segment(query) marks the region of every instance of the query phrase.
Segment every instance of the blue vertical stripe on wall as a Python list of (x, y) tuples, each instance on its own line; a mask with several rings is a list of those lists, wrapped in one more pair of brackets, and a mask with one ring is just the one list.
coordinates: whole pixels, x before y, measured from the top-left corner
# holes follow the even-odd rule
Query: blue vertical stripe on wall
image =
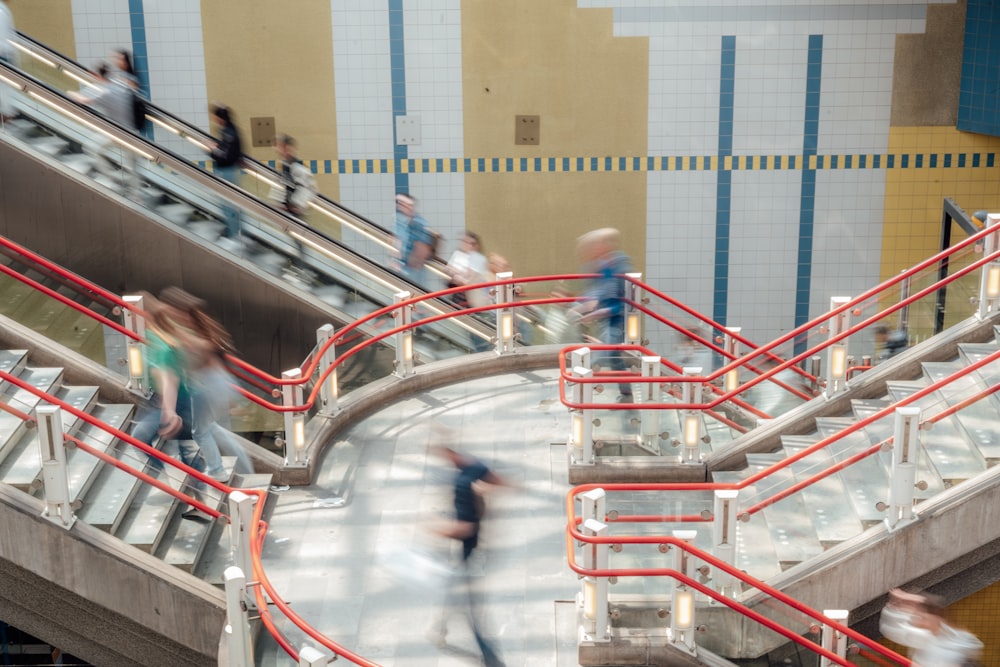
[[(403, 0), (388, 0), (391, 80), (392, 106), (394, 145), (394, 157), (397, 165), (408, 158), (408, 150), (406, 145), (400, 145), (395, 139), (395, 125), (397, 117), (406, 115), (406, 81)], [(396, 192), (409, 192), (409, 182), (408, 173), (402, 173), (398, 168), (394, 171)]]
[[(726, 324), (728, 305), (727, 299), (729, 272), (732, 177), (732, 171), (727, 169), (717, 172), (715, 243), (713, 299), (713, 320), (720, 324)], [(718, 153), (720, 162), (732, 155), (735, 77), (735, 58), (736, 40), (735, 36), (723, 36), (721, 47), (720, 90), (718, 140)]]
[(150, 94), (148, 62), (148, 52), (144, 17), (143, 0), (129, 0), (129, 10), (133, 65), (139, 80), (140, 88), (145, 97), (149, 98)]
[[(809, 35), (803, 141), (803, 164), (800, 199), (799, 234), (797, 260), (794, 326), (798, 327), (808, 321), (809, 315), (816, 187), (816, 170), (811, 168), (809, 157), (817, 155), (820, 108), (823, 39), (823, 35)], [(803, 337), (795, 341), (795, 354), (805, 351), (807, 342)]]

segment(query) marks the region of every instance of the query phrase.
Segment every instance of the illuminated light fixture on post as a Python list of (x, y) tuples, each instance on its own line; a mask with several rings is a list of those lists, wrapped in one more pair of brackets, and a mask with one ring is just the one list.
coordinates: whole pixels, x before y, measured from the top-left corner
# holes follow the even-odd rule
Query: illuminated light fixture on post
[(126, 337), (127, 361), (129, 372), (129, 380), (127, 388), (141, 395), (146, 396), (150, 395), (151, 391), (148, 375), (148, 369), (144, 361), (145, 318), (140, 314), (143, 309), (143, 297), (135, 295), (127, 295), (122, 298), (129, 306), (123, 309), (123, 321), (125, 327), (139, 338)]
[(228, 645), (229, 667), (243, 667), (254, 664), (254, 653), (250, 628), (248, 611), (243, 602), (247, 598), (246, 587), (246, 578), (242, 570), (235, 566), (229, 566), (224, 573), (224, 578), (226, 601), (227, 624), (224, 629), (224, 634)]
[[(659, 445), (656, 441), (660, 431), (660, 410), (654, 409), (643, 409), (640, 414), (641, 430), (639, 443), (642, 448), (656, 455), (660, 454)], [(642, 356), (641, 361), (641, 373), (643, 378), (652, 378), (659, 377), (661, 368), (661, 358), (657, 356)], [(659, 382), (650, 381), (642, 383), (641, 395), (643, 404), (648, 405), (655, 404), (660, 402)]]
[[(977, 315), (980, 320), (984, 320), (997, 312), (1000, 300), (1000, 261), (994, 260), (983, 266)], [(983, 255), (987, 256), (995, 252), (1000, 245), (997, 241), (995, 232), (983, 238)], [(1000, 220), (1000, 214), (986, 214), (985, 225), (988, 230), (994, 228)]]
[[(739, 490), (718, 490), (714, 491), (713, 526), (713, 555), (730, 565), (734, 565), (736, 561), (736, 536), (738, 497)], [(713, 576), (713, 583), (716, 590), (723, 594), (731, 597), (735, 594), (734, 579), (729, 573), (716, 569)]]
[[(842, 659), (846, 659), (847, 653), (847, 636), (832, 626), (824, 623), (822, 627), (822, 633), (821, 644), (823, 648)], [(824, 610), (823, 615), (830, 620), (844, 626), (848, 625), (849, 610)], [(824, 656), (820, 656), (819, 667), (836, 667), (837, 663)]]
[[(304, 453), (305, 441), (305, 414), (300, 411), (284, 411), (284, 423), (285, 467), (306, 467), (308, 463)], [(301, 406), (303, 401), (303, 392), (301, 384), (282, 384), (282, 403), (283, 407)], [(298, 380), (301, 376), (301, 369), (295, 368), (282, 373), (282, 379), (287, 380)]]
[[(739, 342), (737, 338), (741, 331), (741, 327), (726, 327), (724, 337), (724, 348), (727, 353), (727, 357), (724, 363), (729, 364), (738, 357), (740, 353)], [(724, 379), (724, 389), (727, 393), (735, 391), (739, 384), (739, 368), (736, 367), (726, 373)]]
[(76, 520), (70, 497), (61, 412), (59, 407), (48, 404), (40, 404), (35, 409), (38, 428), (38, 440), (46, 506), (41, 515), (55, 524), (67, 529), (71, 528)]
[[(593, 441), (593, 411), (589, 408), (574, 408), (571, 412), (571, 450), (575, 464), (590, 465), (595, 464)], [(579, 405), (588, 405), (592, 403), (593, 397), (593, 385), (588, 382), (575, 382), (572, 387), (572, 402)], [(590, 378), (594, 375), (591, 369), (580, 366), (573, 369), (573, 377), (585, 380)]]
[[(330, 324), (326, 324), (317, 329), (317, 350), (322, 350), (317, 370), (320, 378), (330, 369), (328, 377), (322, 384), (320, 390), (321, 405), (319, 412), (325, 415), (333, 415), (337, 410), (339, 390), (337, 368), (332, 366), (336, 358), (335, 345), (331, 342), (334, 332), (334, 327)], [(329, 341), (329, 346), (323, 349)]]
[[(496, 351), (498, 355), (514, 353), (514, 313), (512, 304), (514, 300), (514, 287), (513, 282), (496, 286), (495, 291), (496, 304), (501, 307), (496, 308)], [(513, 272), (502, 272), (495, 274), (497, 281), (509, 280), (513, 278)]]
[[(672, 579), (670, 630), (669, 638), (672, 644), (686, 650), (692, 654), (696, 653), (696, 646), (694, 640), (695, 618), (695, 601), (693, 592), (689, 591), (685, 585), (676, 579)], [(693, 570), (688, 552), (680, 546), (674, 546), (674, 569), (690, 578)], [(672, 533), (675, 538), (681, 540), (687, 544), (693, 543), (697, 536), (697, 531), (691, 530), (677, 530)]]
[[(395, 350), (396, 354), (394, 374), (399, 377), (404, 378), (414, 373), (414, 360), (412, 330), (409, 326), (412, 322), (411, 305), (397, 307), (394, 313), (397, 317), (396, 326), (399, 329), (395, 335)], [(407, 291), (402, 291), (394, 294), (394, 303), (397, 305), (411, 298), (411, 293)]]
[[(635, 304), (642, 303), (642, 289), (636, 282), (626, 281), (627, 297), (627, 306), (625, 318), (624, 343), (628, 345), (640, 345), (642, 336), (642, 313), (638, 309)], [(642, 277), (642, 273), (629, 273), (625, 275), (635, 281), (640, 281)]]
[[(585, 640), (597, 642), (609, 641), (608, 579), (604, 576), (585, 576), (582, 580), (581, 602), (582, 614), (582, 628)], [(583, 546), (583, 567), (589, 570), (605, 570), (608, 566), (608, 545), (585, 542)], [(606, 524), (595, 519), (586, 519), (581, 526), (581, 533), (588, 536), (605, 537), (609, 531)]]
[[(253, 515), (253, 498), (240, 490), (234, 490), (228, 495), (229, 519), (229, 535), (231, 552), (234, 564), (243, 571), (252, 571), (251, 548), (250, 540)], [(256, 609), (256, 597), (248, 592), (244, 602), (249, 609)]]
[[(839, 341), (828, 346), (828, 358), (827, 385), (825, 393), (827, 398), (833, 397), (836, 393), (847, 389), (847, 348), (843, 341)], [(829, 319), (829, 336), (831, 340), (837, 337), (850, 327), (850, 311), (845, 309)], [(850, 301), (850, 297), (831, 297), (831, 311), (846, 304)]]
[(902, 523), (910, 523), (914, 518), (913, 505), (915, 492), (916, 474), (916, 457), (920, 420), (920, 408), (907, 406), (896, 409), (894, 415), (894, 430), (892, 460), (890, 474), (890, 492), (886, 522), (890, 530), (897, 528)]
[[(698, 463), (700, 459), (700, 446), (702, 423), (702, 417), (699, 409), (683, 409), (682, 436), (683, 451), (681, 455), (681, 463)], [(693, 382), (683, 382), (682, 387), (682, 394), (681, 403), (686, 404), (693, 404), (700, 403), (700, 384)], [(685, 377), (700, 376), (702, 372), (702, 367), (683, 367), (683, 373)]]

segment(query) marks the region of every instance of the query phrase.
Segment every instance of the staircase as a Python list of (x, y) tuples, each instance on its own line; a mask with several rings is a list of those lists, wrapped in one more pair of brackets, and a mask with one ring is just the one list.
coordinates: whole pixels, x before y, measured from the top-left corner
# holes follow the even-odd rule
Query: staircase
[[(924, 587), (977, 570), (977, 565), (1000, 551), (1000, 509), (994, 509), (1000, 496), (1000, 475), (994, 466), (1000, 455), (1000, 398), (993, 393), (920, 430), (915, 495), (916, 520), (888, 528), (882, 503), (888, 503), (892, 452), (888, 447), (748, 516), (746, 512), (757, 503), (892, 436), (894, 410), (882, 418), (740, 491), (736, 532), (737, 567), (815, 609), (850, 609), (852, 624), (877, 611), (880, 597), (890, 588), (917, 581)], [(1000, 350), (1000, 329), (971, 320), (852, 380), (845, 394), (832, 400), (822, 398), (733, 442), (738, 450), (718, 459), (712, 469), (712, 482), (737, 483), (825, 438), (838, 436), (845, 428)], [(756, 659), (785, 645), (784, 639), (719, 607), (703, 608), (698, 619), (707, 629), (698, 639), (699, 645), (731, 659)], [(608, 510), (624, 515), (695, 515), (712, 510), (711, 491), (641, 492), (609, 494)], [(994, 361), (916, 401), (923, 422), (1000, 382), (1000, 362)], [(669, 595), (669, 579), (624, 577), (611, 587), (612, 601), (640, 606)], [(696, 547), (712, 552), (712, 524), (687, 523), (612, 524), (612, 532), (634, 535), (668, 535), (675, 529), (697, 530)], [(611, 554), (610, 568), (669, 567), (670, 561), (637, 544)], [(766, 615), (806, 632), (809, 624), (762, 594), (749, 589), (741, 599)], [(618, 633), (641, 632), (635, 627), (620, 627)], [(979, 587), (992, 583), (993, 578), (977, 578)], [(723, 470), (720, 462), (745, 462)], [(646, 619), (636, 625), (649, 627), (656, 622)], [(702, 581), (712, 581), (707, 570)], [(623, 613), (622, 618), (642, 618)]]
[[(44, 399), (4, 378), (0, 387), (0, 418), (0, 525), (19, 520), (34, 524), (19, 546), (6, 541), (0, 546), (0, 570), (28, 570), (20, 576), (30, 577), (34, 567), (52, 592), (37, 595), (62, 601), (48, 616), (29, 604), (53, 633), (87, 626), (91, 615), (97, 624), (121, 616), (123, 624), (134, 623), (144, 642), (156, 644), (161, 657), (148, 660), (132, 653), (137, 636), (123, 630), (120, 636), (92, 635), (94, 655), (110, 650), (133, 664), (203, 664), (216, 653), (221, 630), (222, 574), (231, 562), (227, 524), (200, 513), (186, 512), (188, 506), (167, 493), (102, 460), (79, 447), (65, 447), (70, 498), (77, 521), (68, 529), (42, 518), (45, 497), (37, 428), (17, 414), (30, 414)], [(62, 368), (35, 365), (25, 349), (0, 349), (0, 370), (92, 416), (110, 428), (128, 432), (135, 418), (136, 403), (104, 400), (100, 387), (67, 384)], [(135, 470), (147, 473), (166, 485), (228, 515), (225, 494), (169, 465), (152, 466), (146, 453), (63, 409), (61, 413), (64, 432)], [(232, 475), (235, 458), (223, 457), (232, 487), (266, 489), (270, 484), (270, 474)], [(0, 599), (12, 610), (18, 607), (15, 593), (0, 584)], [(161, 443), (166, 454), (177, 459), (176, 442)], [(31, 543), (40, 540), (46, 542), (32, 550)], [(123, 392), (110, 392), (120, 399)], [(56, 571), (42, 574), (48, 567)]]

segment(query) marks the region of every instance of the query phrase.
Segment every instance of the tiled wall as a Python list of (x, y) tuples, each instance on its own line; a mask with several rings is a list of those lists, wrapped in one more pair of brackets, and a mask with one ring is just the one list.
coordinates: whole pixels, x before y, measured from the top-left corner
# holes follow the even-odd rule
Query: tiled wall
[[(304, 153), (338, 173), (341, 202), (386, 226), (393, 220), (393, 192), (406, 188), (419, 198), (426, 218), (447, 237), (446, 254), (463, 228), (483, 229), (493, 212), (468, 206), (466, 190), (474, 177), (480, 192), (487, 181), (521, 207), (539, 188), (513, 185), (512, 173), (523, 179), (531, 172), (641, 171), (646, 181), (644, 238), (639, 240), (648, 281), (754, 340), (767, 340), (828, 309), (830, 296), (853, 296), (935, 250), (941, 197), (966, 195), (968, 208), (988, 207), (997, 202), (990, 142), (946, 129), (890, 128), (896, 34), (923, 32), (928, 3), (893, 0), (871, 3), (789, 0), (778, 3), (726, 0), (713, 4), (611, 0), (557, 0), (567, 31), (586, 25), (571, 13), (604, 8), (615, 36), (648, 38), (646, 149), (572, 154), (534, 152), (529, 160), (508, 149), (489, 155), (468, 155), (466, 145), (503, 145), (482, 139), (481, 132), (504, 132), (467, 115), (470, 91), (463, 88), (463, 58), (487, 48), (477, 40), (463, 45), (463, 34), (481, 34), (493, 26), (471, 26), (459, 0), (363, 2), (359, 0), (331, 0), (337, 155), (319, 155), (303, 146)], [(167, 3), (135, 0), (73, 0), (77, 53), (88, 64), (134, 37), (128, 9), (142, 6), (153, 99), (205, 127), (207, 106), (199, 3), (189, 0)], [(922, 151), (931, 136), (938, 151), (956, 154), (949, 168), (890, 161), (892, 155)], [(573, 213), (553, 221), (569, 237), (610, 221)], [(404, 114), (419, 123), (420, 141), (404, 145), (395, 141), (395, 117)], [(498, 54), (526, 71), (554, 66), (554, 61), (519, 52)], [(971, 142), (983, 156), (977, 170), (959, 166), (955, 146)], [(518, 102), (526, 111), (548, 107), (550, 91), (541, 88)], [(983, 1), (969, 0), (970, 20), (983, 20)], [(531, 16), (515, 13), (501, 19), (521, 24)], [(198, 151), (181, 142), (173, 148), (194, 156)], [(562, 79), (586, 78), (586, 72), (566, 71)], [(561, 183), (580, 184), (596, 181), (561, 177)], [(594, 138), (592, 133), (576, 137), (582, 146)], [(570, 58), (556, 66), (574, 68)], [(595, 100), (601, 90), (586, 91)]]
[(958, 117), (958, 129), (997, 136), (1000, 135), (1000, 86), (996, 85), (1000, 77), (1000, 33), (997, 29), (1000, 24), (1000, 6), (991, 0), (967, 0), (966, 26)]

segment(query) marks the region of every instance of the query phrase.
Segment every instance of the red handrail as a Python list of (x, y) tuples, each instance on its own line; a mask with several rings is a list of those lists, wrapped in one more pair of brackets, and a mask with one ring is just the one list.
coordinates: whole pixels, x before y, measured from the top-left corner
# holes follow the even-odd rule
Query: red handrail
[(574, 540), (589, 544), (647, 544), (666, 545), (681, 549), (721, 571), (783, 603), (794, 610), (836, 630), (899, 664), (910, 665), (909, 660), (875, 641), (835, 621), (720, 559), (674, 536), (624, 536), (618, 535), (598, 536), (586, 535), (575, 528), (580, 520), (575, 518), (575, 505), (576, 489), (569, 491), (566, 497), (567, 516), (572, 518), (567, 522), (566, 557), (570, 568), (579, 575), (595, 577), (650, 576), (667, 576), (676, 579), (721, 603), (747, 616), (768, 628), (815, 651), (839, 664), (850, 666), (854, 663), (847, 662), (772, 620), (765, 617), (672, 568), (624, 568), (588, 569), (577, 564)]

